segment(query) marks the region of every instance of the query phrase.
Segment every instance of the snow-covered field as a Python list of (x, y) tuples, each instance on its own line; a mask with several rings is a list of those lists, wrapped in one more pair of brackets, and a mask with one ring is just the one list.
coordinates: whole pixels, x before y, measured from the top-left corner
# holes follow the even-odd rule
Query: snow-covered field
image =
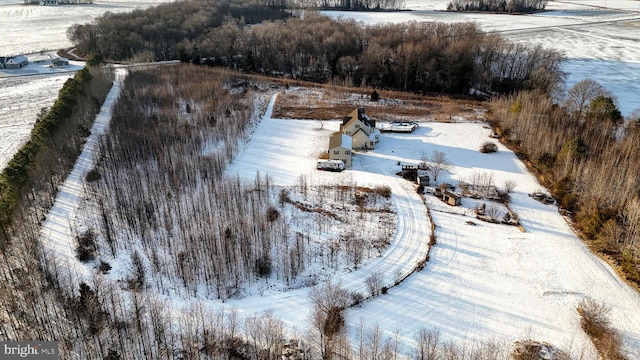
[[(58, 97), (58, 92), (69, 78), (73, 77), (76, 71), (82, 68), (83, 63), (71, 61), (68, 65), (56, 68), (50, 66), (52, 62), (44, 60), (38, 63), (31, 63), (22, 69), (14, 70), (0, 69), (0, 91), (3, 95), (0, 101), (0, 133), (2, 141), (0, 143), (0, 169), (4, 168), (14, 154), (28, 138), (37, 116), (42, 108), (50, 107)], [(40, 59), (46, 59), (56, 56), (54, 52), (33, 55)]]
[[(84, 23), (89, 22), (108, 11), (115, 12), (131, 11), (137, 8), (143, 8), (163, 2), (150, 0), (137, 1), (133, 0), (119, 0), (97, 1), (93, 4), (66, 6), (39, 6), (23, 5), (21, 0), (0, 0), (0, 27), (4, 29), (0, 38), (0, 56), (11, 56), (21, 54), (39, 53), (44, 50), (56, 50), (72, 46), (66, 36), (66, 30), (75, 23)], [(51, 75), (53, 70), (36, 65), (30, 65), (20, 70), (0, 70), (0, 89), (3, 94), (0, 98), (0, 169), (4, 168), (21, 145), (27, 140), (40, 109), (44, 107), (50, 107), (54, 102), (65, 81), (74, 75), (73, 71), (79, 69), (83, 65), (71, 61), (70, 65), (56, 70), (55, 75)], [(43, 73), (48, 75), (30, 76), (37, 73)], [(12, 77), (16, 75), (27, 75), (20, 77)]]
[(84, 4), (65, 6), (49, 6), (23, 5), (21, 0), (0, 0), (0, 23), (4, 29), (3, 34), (0, 38), (0, 56), (10, 56), (25, 53), (39, 52), (45, 50), (55, 50), (70, 47), (71, 43), (66, 36), (67, 29), (76, 23), (80, 24), (90, 22), (107, 12), (116, 13), (141, 9), (167, 1), (157, 0), (117, 0), (95, 1), (91, 4)]

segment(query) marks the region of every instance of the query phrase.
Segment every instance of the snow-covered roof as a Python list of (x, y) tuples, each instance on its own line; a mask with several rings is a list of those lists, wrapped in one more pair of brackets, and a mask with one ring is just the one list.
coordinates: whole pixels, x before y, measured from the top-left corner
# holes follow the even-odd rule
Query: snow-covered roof
[(29, 62), (33, 63), (49, 61), (53, 58), (52, 57), (49, 53), (45, 52), (43, 53), (39, 53), (29, 54), (25, 57), (27, 57)]
[(19, 55), (8, 59), (6, 62), (6, 63), (13, 64), (17, 64), (25, 62), (28, 62), (27, 58), (23, 55)]

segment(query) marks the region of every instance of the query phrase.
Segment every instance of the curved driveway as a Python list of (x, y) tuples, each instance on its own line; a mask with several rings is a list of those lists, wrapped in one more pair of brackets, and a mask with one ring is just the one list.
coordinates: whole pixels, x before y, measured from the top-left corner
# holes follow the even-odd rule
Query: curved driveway
[[(397, 217), (397, 228), (392, 242), (379, 258), (372, 259), (359, 269), (338, 277), (333, 281), (339, 281), (342, 287), (351, 292), (358, 292), (365, 296), (369, 295), (365, 280), (376, 271), (383, 275), (383, 286), (392, 287), (396, 280), (406, 277), (423, 261), (428, 252), (428, 245), (431, 226), (427, 214), (427, 210), (421, 199), (415, 191), (414, 184), (394, 174), (398, 169), (397, 160), (372, 152), (359, 153), (354, 156), (352, 168), (339, 174), (329, 173), (334, 178), (338, 175), (344, 181), (354, 180), (358, 185), (376, 186), (385, 185), (390, 187)], [(309, 288), (304, 288), (268, 295), (227, 301), (228, 305), (236, 308), (241, 312), (254, 312), (271, 311), (293, 328), (305, 328), (311, 306), (308, 296)], [(254, 133), (244, 153), (235, 161), (231, 171), (248, 166), (258, 158), (264, 159), (266, 155), (284, 147), (286, 151), (295, 153), (277, 155), (286, 158), (304, 152), (304, 150), (282, 145), (288, 141), (289, 136), (273, 137), (274, 129), (280, 126), (286, 127), (291, 134), (301, 121), (271, 118), (272, 109), (278, 94), (271, 98), (264, 116)], [(255, 174), (255, 170), (276, 174), (291, 171), (288, 161), (281, 161), (281, 168), (260, 169), (257, 163), (254, 168), (243, 170), (250, 174)], [(378, 146), (384, 146), (384, 136)], [(308, 166), (316, 166), (313, 159)], [(321, 176), (328, 173), (315, 171)], [(269, 165), (273, 165), (273, 161), (266, 160)]]

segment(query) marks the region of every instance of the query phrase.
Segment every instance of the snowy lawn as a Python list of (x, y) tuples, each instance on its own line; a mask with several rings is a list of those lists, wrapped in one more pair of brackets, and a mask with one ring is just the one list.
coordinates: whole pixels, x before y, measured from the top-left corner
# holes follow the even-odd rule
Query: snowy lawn
[(85, 4), (58, 6), (23, 5), (22, 0), (0, 0), (0, 23), (5, 30), (0, 38), (0, 48), (3, 54), (1, 56), (9, 56), (45, 50), (55, 50), (70, 47), (71, 43), (66, 36), (67, 29), (73, 25), (87, 23), (108, 11), (114, 13), (143, 9), (167, 1), (141, 0), (117, 0), (95, 1), (91, 4)]
[[(159, 4), (166, 1), (109, 0), (80, 5), (66, 6), (48, 6), (26, 5), (20, 0), (0, 0), (0, 25), (5, 30), (0, 37), (0, 56), (11, 56), (21, 54), (28, 54), (44, 51), (54, 51), (72, 46), (66, 35), (66, 30), (74, 24), (90, 22), (108, 11), (114, 13), (133, 10)], [(84, 63), (71, 61), (69, 65), (54, 70), (33, 63), (20, 70), (0, 69), (0, 89), (3, 95), (0, 99), (0, 169), (4, 168), (22, 144), (27, 141), (37, 115), (41, 108), (53, 106), (59, 91), (67, 79), (74, 76), (76, 70), (81, 69)]]

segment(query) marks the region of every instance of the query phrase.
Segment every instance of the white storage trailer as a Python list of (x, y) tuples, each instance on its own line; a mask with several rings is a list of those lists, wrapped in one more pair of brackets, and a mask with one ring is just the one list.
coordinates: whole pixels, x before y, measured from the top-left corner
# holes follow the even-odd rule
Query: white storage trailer
[(318, 160), (317, 165), (317, 169), (319, 170), (336, 171), (341, 171), (345, 169), (345, 165), (343, 161), (341, 160)]

